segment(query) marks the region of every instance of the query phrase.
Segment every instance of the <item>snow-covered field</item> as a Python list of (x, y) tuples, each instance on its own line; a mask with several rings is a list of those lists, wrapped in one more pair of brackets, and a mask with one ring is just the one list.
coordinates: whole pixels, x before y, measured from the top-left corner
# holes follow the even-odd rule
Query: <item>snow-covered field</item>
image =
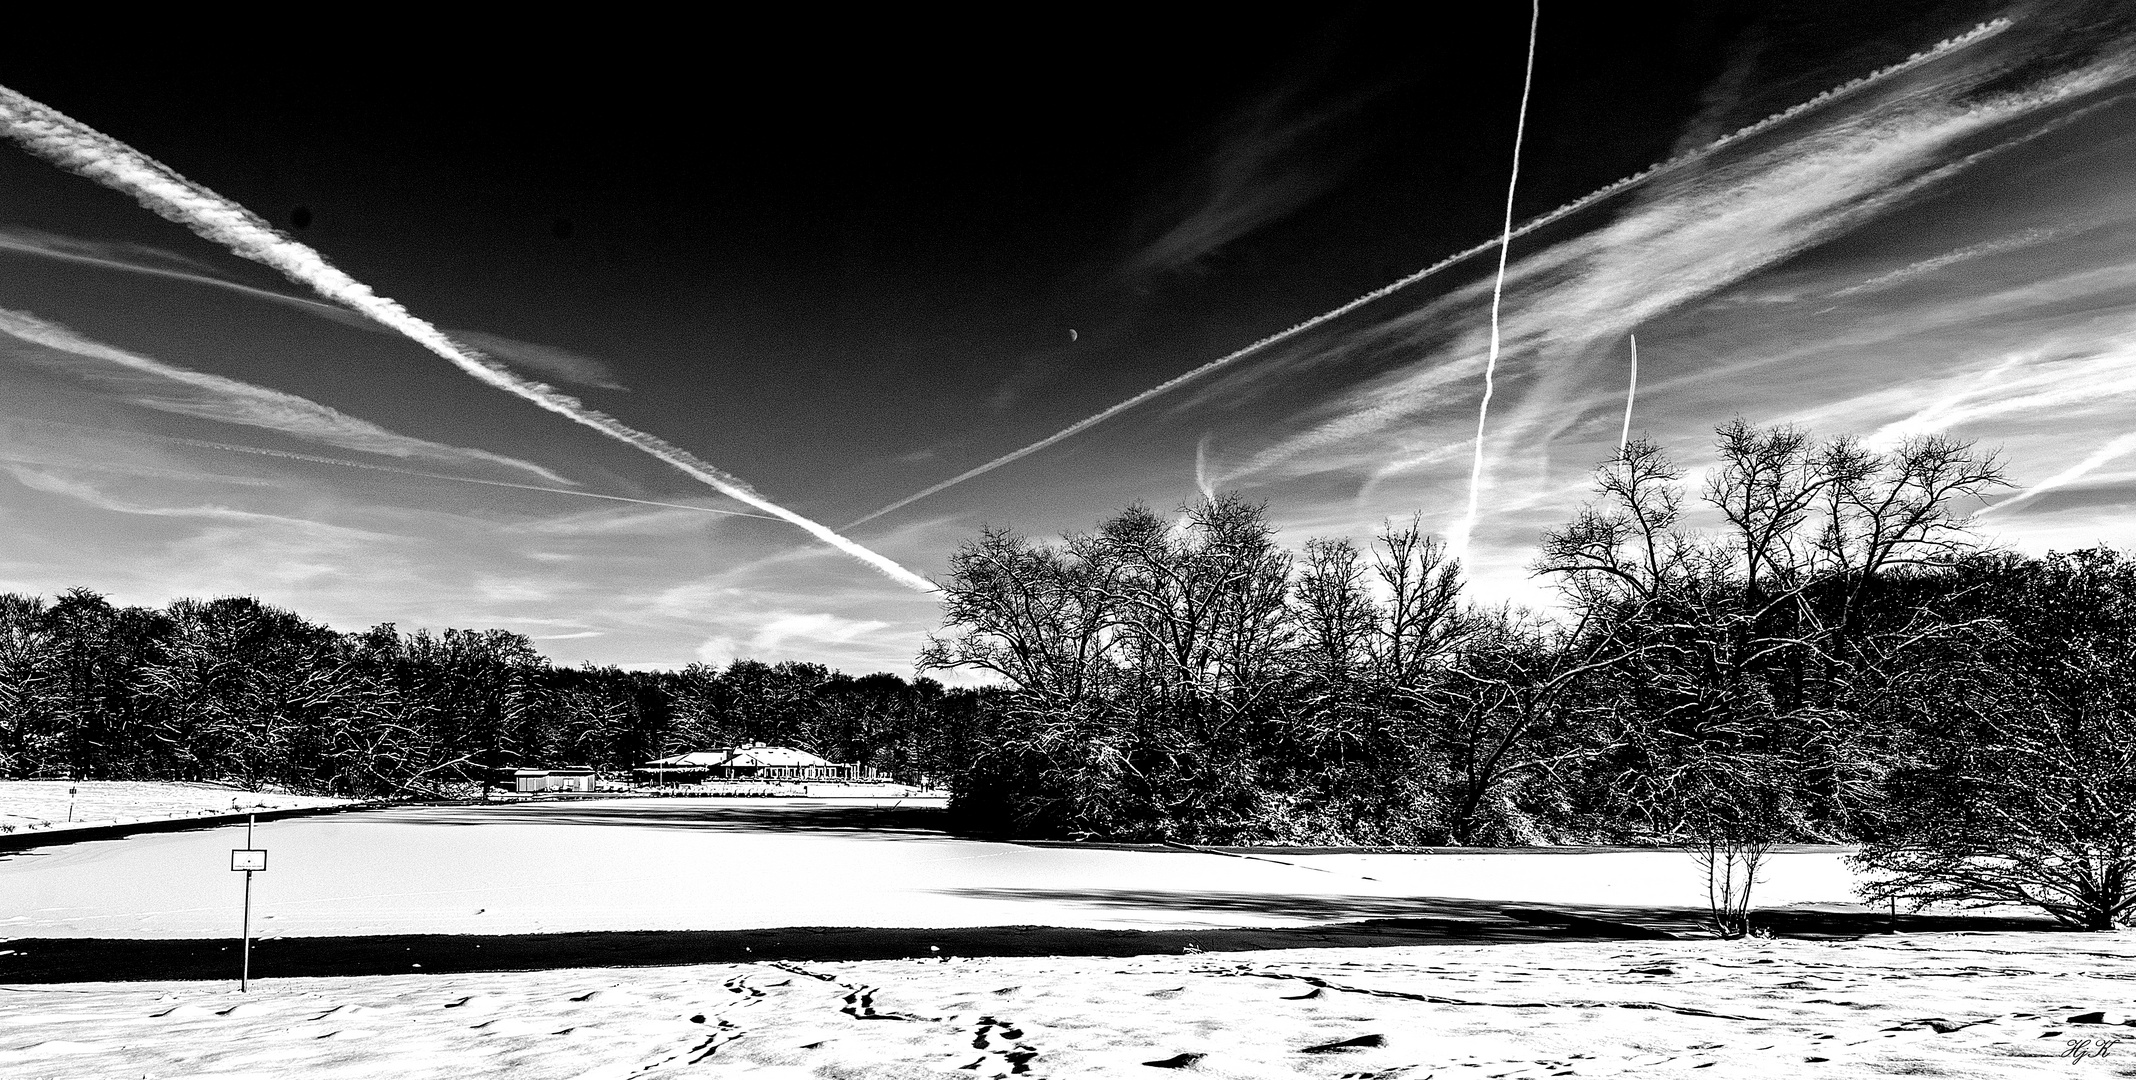
[(267, 791), (250, 791), (222, 784), (149, 781), (0, 780), (0, 827), (10, 832), (45, 832), (144, 820), (204, 816), (266, 810), (342, 805), (350, 800)]
[(2136, 932), (2102, 934), (1943, 934), (1828, 941), (1598, 942), (1314, 950), (1105, 959), (1021, 958), (775, 964), (266, 981), (242, 997), (230, 983), (138, 983), (9, 988), (0, 998), (0, 1073), (23, 1080), (477, 1077), (614, 1078), (701, 1076), (817, 1078), (1195, 1076), (1401, 1078), (1687, 1075), (1708, 1077), (2105, 1076), (2136, 1074), (2136, 1029), (2070, 1019), (2128, 1008)]
[[(1273, 855), (1246, 859), (1194, 852), (1045, 847), (963, 840), (942, 834), (926, 811), (875, 800), (728, 800), (698, 798), (587, 800), (490, 806), (398, 808), (262, 823), (255, 842), (269, 851), (269, 868), (253, 882), (254, 927), (265, 937), (441, 933), (505, 934), (640, 930), (723, 930), (803, 926), (944, 927), (1028, 924), (1119, 929), (1299, 926), (1345, 919), (1461, 915), (1507, 903), (1696, 908), (1704, 905), (1704, 884), (1687, 855), (1673, 852)], [(240, 826), (58, 846), (0, 858), (0, 933), (18, 937), (191, 938), (230, 936), (234, 928), (243, 876), (229, 872), (229, 849), (244, 846)], [(1764, 906), (1851, 901), (1853, 880), (1837, 850), (1777, 855), (1757, 898)]]
[[(2121, 1020), (2136, 973), (2136, 933), (1874, 935), (1854, 940), (1557, 941), (1532, 926), (1500, 942), (1203, 953), (1217, 927), (1302, 927), (1368, 918), (1470, 919), (1515, 904), (1626, 911), (1698, 908), (1704, 888), (1687, 855), (1665, 852), (1231, 855), (983, 843), (944, 836), (925, 800), (601, 799), (366, 811), (261, 824), (270, 869), (254, 881), (254, 926), (271, 941), (256, 958), (267, 971), (291, 938), (437, 933), (482, 935), (817, 926), (928, 928), (1026, 926), (1186, 930), (1182, 953), (1121, 958), (947, 956), (938, 960), (798, 961), (496, 972), (264, 979), (241, 997), (229, 981), (0, 985), (0, 1078), (31, 1080), (119, 1077), (651, 1077), (689, 1075), (845, 1078), (1160, 1075), (1384, 1078), (1645, 1075), (1657, 1072), (1718, 1077), (2136, 1075), (2136, 1028), (2071, 1019)], [(0, 950), (66, 951), (25, 938), (215, 939), (234, 936), (241, 877), (226, 870), (242, 826), (54, 846), (0, 856)], [(1853, 881), (1837, 849), (1777, 855), (1758, 897), (1761, 908), (1849, 902)], [(539, 936), (514, 944), (534, 965), (613, 962), (553, 957)]]

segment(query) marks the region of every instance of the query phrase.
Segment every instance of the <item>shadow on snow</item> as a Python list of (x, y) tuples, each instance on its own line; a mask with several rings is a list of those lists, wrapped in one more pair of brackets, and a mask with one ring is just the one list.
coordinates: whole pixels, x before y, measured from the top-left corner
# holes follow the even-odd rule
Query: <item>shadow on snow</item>
[[(1295, 905), (1297, 911), (1353, 910), (1380, 904), (1412, 915), (1302, 927), (1171, 930), (1113, 930), (1040, 926), (944, 928), (805, 927), (720, 931), (664, 931), (494, 935), (428, 934), (266, 939), (253, 944), (254, 978), (386, 975), (760, 962), (774, 960), (840, 961), (1005, 956), (1124, 956), (1203, 952), (1616, 940), (1673, 936), (1657, 926), (1693, 919), (1696, 913), (1660, 909), (1495, 907), (1487, 902), (1437, 899), (1336, 898), (1330, 906)], [(0, 983), (235, 979), (239, 945), (228, 939), (14, 939), (0, 953)], [(1881, 913), (1837, 910), (1761, 912), (1758, 921), (1783, 935), (1858, 936), (1888, 928)], [(2056, 930), (2045, 920), (1901, 916), (1895, 925), (1903, 930)], [(1158, 895), (1110, 894), (1119, 903), (1155, 903)], [(1193, 898), (1211, 905), (1249, 901), (1218, 894)], [(1626, 922), (1626, 914), (1653, 918), (1654, 922)]]
[(540, 825), (618, 826), (737, 832), (830, 832), (947, 838), (945, 810), (935, 806), (849, 806), (804, 803), (771, 805), (647, 800), (620, 804), (558, 802), (413, 808), (383, 812), (376, 820), (405, 824), (453, 826)]

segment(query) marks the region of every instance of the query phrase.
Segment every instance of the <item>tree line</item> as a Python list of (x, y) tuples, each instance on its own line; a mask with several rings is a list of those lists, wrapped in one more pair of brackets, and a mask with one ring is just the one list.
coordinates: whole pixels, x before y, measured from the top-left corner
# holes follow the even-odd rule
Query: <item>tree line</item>
[(1699, 483), (1661, 446), (1635, 440), (1596, 470), (1592, 501), (1540, 538), (1532, 570), (1554, 583), (1562, 604), (1553, 616), (1465, 601), (1459, 563), (1415, 522), (1389, 524), (1367, 543), (1325, 537), (1283, 550), (1263, 506), (1229, 494), (1159, 513), (1136, 505), (1055, 544), (989, 528), (954, 552), (947, 577), (944, 630), (922, 653), (921, 666), (993, 671), (1010, 687), (977, 715), (973, 756), (958, 760), (953, 809), (968, 828), (1018, 835), (1223, 843), (1474, 845), (1593, 842), (1691, 845), (1728, 880), (1779, 841), (1860, 842), (1885, 894), (1915, 900), (1996, 895), (2090, 926), (2127, 919), (2136, 896), (2136, 560), (2107, 548), (2033, 559), (1982, 545), (1965, 512), (2007, 481), (1996, 457), (1945, 437), (1913, 438), (1887, 450), (1739, 420), (1721, 428)]
[(122, 608), (83, 588), (50, 599), (0, 594), (0, 777), (217, 780), (362, 797), (463, 795), (509, 766), (591, 765), (612, 772), (671, 752), (756, 742), (789, 745), (952, 790), (951, 819), (965, 832), (1024, 837), (1225, 843), (1508, 846), (1588, 842), (1690, 845), (1731, 899), (1771, 843), (1857, 842), (1881, 897), (2025, 903), (2086, 927), (2128, 921), (2136, 895), (2136, 558), (2105, 548), (2032, 558), (1983, 545), (1964, 511), (2005, 484), (2003, 464), (1966, 443), (1927, 436), (1886, 449), (1737, 421), (1721, 428), (1698, 481), (1662, 447), (1636, 440), (1596, 470), (1592, 501), (1540, 536), (1532, 571), (1554, 583), (1562, 601), (1551, 615), (1469, 601), (1458, 561), (1415, 520), (1389, 523), (1363, 544), (1337, 536), (1281, 547), (1266, 507), (1231, 493), (1159, 513), (1137, 505), (1053, 543), (990, 527), (957, 548), (943, 583), (944, 627), (918, 655), (919, 670), (982, 669), (1002, 685), (973, 691), (885, 673), (852, 677), (812, 663), (744, 661), (663, 672), (551, 665), (525, 636), (497, 630), (339, 632), (246, 597)]
[(553, 666), (524, 635), (493, 629), (400, 632), (392, 623), (343, 634), (248, 597), (177, 601), (163, 608), (119, 607), (81, 587), (52, 599), (0, 594), (0, 777), (208, 780), (359, 797), (460, 795), (507, 767), (589, 765), (611, 773), (668, 753), (758, 743), (794, 746), (913, 781), (945, 776), (979, 694), (885, 673), (854, 677), (812, 663), (737, 660), (721, 669), (699, 663), (671, 672)]

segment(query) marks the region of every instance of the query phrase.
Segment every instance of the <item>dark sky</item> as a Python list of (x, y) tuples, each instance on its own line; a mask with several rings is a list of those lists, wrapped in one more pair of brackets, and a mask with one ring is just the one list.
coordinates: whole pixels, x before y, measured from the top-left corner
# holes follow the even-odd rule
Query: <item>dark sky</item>
[[(1506, 3), (1450, 24), (1413, 5), (1337, 9), (1264, 21), (1215, 18), (1153, 22), (1122, 9), (991, 28), (961, 19), (826, 23), (821, 14), (714, 29), (555, 26), (545, 49), (479, 48), (479, 36), (401, 54), (391, 36), (331, 41), (226, 66), (184, 49), (92, 67), (61, 51), (8, 58), (9, 85), (85, 120), (283, 225), (333, 258), (428, 318), (630, 361), (634, 378), (680, 384), (716, 368), (722, 394), (817, 422), (811, 433), (880, 455), (932, 448), (946, 426), (967, 427), (975, 452), (1015, 445), (1026, 429), (1000, 407), (1036, 393), (1068, 419), (1489, 235), (1496, 228), (1519, 88), (1527, 9)], [(1747, 32), (1786, 37), (1785, 17), (1766, 30), (1747, 5), (1677, 4), (1622, 15), (1588, 4), (1549, 10), (1523, 208), (1544, 210), (1666, 155)], [(695, 407), (682, 401), (642, 419), (752, 476), (787, 456), (742, 433), (690, 432)], [(25, 222), (58, 232), (132, 229), (139, 211), (106, 194), (85, 191), (77, 204)], [(922, 414), (886, 424), (876, 403), (914, 380), (939, 388)], [(1862, 62), (1864, 70), (1969, 19), (1936, 16)], [(1776, 106), (1748, 99), (1731, 111), (1751, 120)], [(1177, 250), (1137, 259), (1182, 225)], [(843, 486), (898, 482), (864, 469)], [(1188, 219), (1207, 208), (1206, 236)]]
[[(262, 215), (409, 310), (753, 482), (770, 497), (834, 527), (1496, 233), (1510, 156), (1529, 9), (1504, 3), (1441, 19), (1421, 4), (1300, 9), (1263, 20), (1081, 8), (998, 22), (892, 15), (855, 19), (814, 9), (717, 26), (558, 20), (534, 28), (289, 30), (279, 46), (220, 50), (181, 41), (69, 51), (21, 39), (0, 48), (0, 83), (72, 115)], [(1698, 245), (1708, 261), (1664, 260), (1640, 322), (1671, 323), (1689, 364), (1843, 338), (1891, 313), (1773, 325), (1741, 292), (1793, 273), (1870, 276), (1980, 245), (2011, 254), (2098, 234), (2044, 217), (1971, 231), (1907, 223), (1927, 201), (1972, 197), (2000, 213), (2015, 205), (1984, 179), (2011, 156), (1958, 166), (1973, 145), (2102, 101), (2119, 76), (2042, 106), (2010, 101), (2121, 56), (2081, 5), (1748, 3), (1545, 4), (1516, 218), (1527, 218), (2004, 14), (2014, 28), (1514, 246), (1521, 295), (1590, 303), (1566, 291), (1669, 243)], [(212, 543), (171, 507), (112, 497), (111, 464), (50, 423), (312, 453), (320, 447), (214, 423), (207, 405), (148, 404), (134, 383), (85, 389), (73, 369), (32, 356), (13, 366), (16, 420), (46, 425), (25, 491), (141, 521), (102, 531), (40, 503), (50, 536), (121, 534), (102, 552), (20, 553), (0, 586), (47, 592), (80, 581), (151, 603), (170, 590), (254, 592), (342, 622), (555, 622), (558, 654), (646, 664), (782, 649), (896, 667), (933, 615), (858, 568), (818, 554), (800, 534), (771, 523), (582, 521), (583, 501), (498, 491), (186, 449), (153, 468), (275, 492), (273, 510), (202, 490), (180, 502), (397, 538), (420, 571), (366, 592), (321, 554), (317, 574), (119, 573)], [(1330, 333), (872, 523), (854, 536), (927, 574), (982, 520), (1053, 534), (1138, 497), (1167, 505), (1195, 494), (1194, 454), (1303, 532), (1352, 531), (1419, 509), (1443, 528), (1467, 461), (1449, 449), (1474, 396), (1360, 428), (1361, 403), (1424, 402), (1413, 376), (1466, 358), (1480, 258)], [(176, 367), (294, 394), (416, 440), (525, 463), (593, 492), (731, 506), (662, 465), (469, 381), (407, 343), (226, 290), (139, 271), (158, 267), (297, 296), (305, 291), (88, 182), (15, 152), (0, 164), (15, 249), (0, 253), (0, 306)], [(1875, 174), (1804, 212), (1806, 223), (1735, 266), (1732, 238), (1685, 232), (1740, 208), (1717, 204), (1821, 150)], [(1515, 422), (1551, 447), (1573, 426), (1536, 419), (1584, 394), (1547, 374), (1618, 344), (1554, 328), (1509, 371)], [(1506, 575), (1593, 459), (1590, 431), (1558, 453), (1474, 565)], [(2033, 140), (2021, 155), (2079, 210), (2104, 202), (2072, 155), (2113, 145), (2121, 115), (2105, 105), (2082, 141)], [(558, 518), (616, 534), (590, 547), (531, 554), (525, 541)], [(1811, 389), (1753, 399), (1754, 419), (1809, 418), (1833, 403)], [(1679, 425), (1691, 451), (1730, 403), (1702, 398)], [(1969, 94), (2010, 112), (1973, 129), (1950, 117)], [(1764, 197), (1816, 192), (1825, 169)], [(109, 482), (65, 475), (95, 459)], [(1676, 231), (1641, 234), (1646, 211)]]

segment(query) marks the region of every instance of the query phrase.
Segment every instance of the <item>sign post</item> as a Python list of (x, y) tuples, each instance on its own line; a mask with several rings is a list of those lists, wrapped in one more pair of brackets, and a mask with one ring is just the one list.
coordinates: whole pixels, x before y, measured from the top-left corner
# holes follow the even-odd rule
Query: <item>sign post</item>
[(254, 815), (248, 814), (246, 847), (242, 849), (233, 849), (231, 853), (231, 870), (245, 872), (244, 888), (242, 934), (242, 958), (240, 992), (248, 992), (249, 983), (250, 934), (249, 929), (251, 884), (253, 873), (266, 870), (266, 850), (253, 847)]

